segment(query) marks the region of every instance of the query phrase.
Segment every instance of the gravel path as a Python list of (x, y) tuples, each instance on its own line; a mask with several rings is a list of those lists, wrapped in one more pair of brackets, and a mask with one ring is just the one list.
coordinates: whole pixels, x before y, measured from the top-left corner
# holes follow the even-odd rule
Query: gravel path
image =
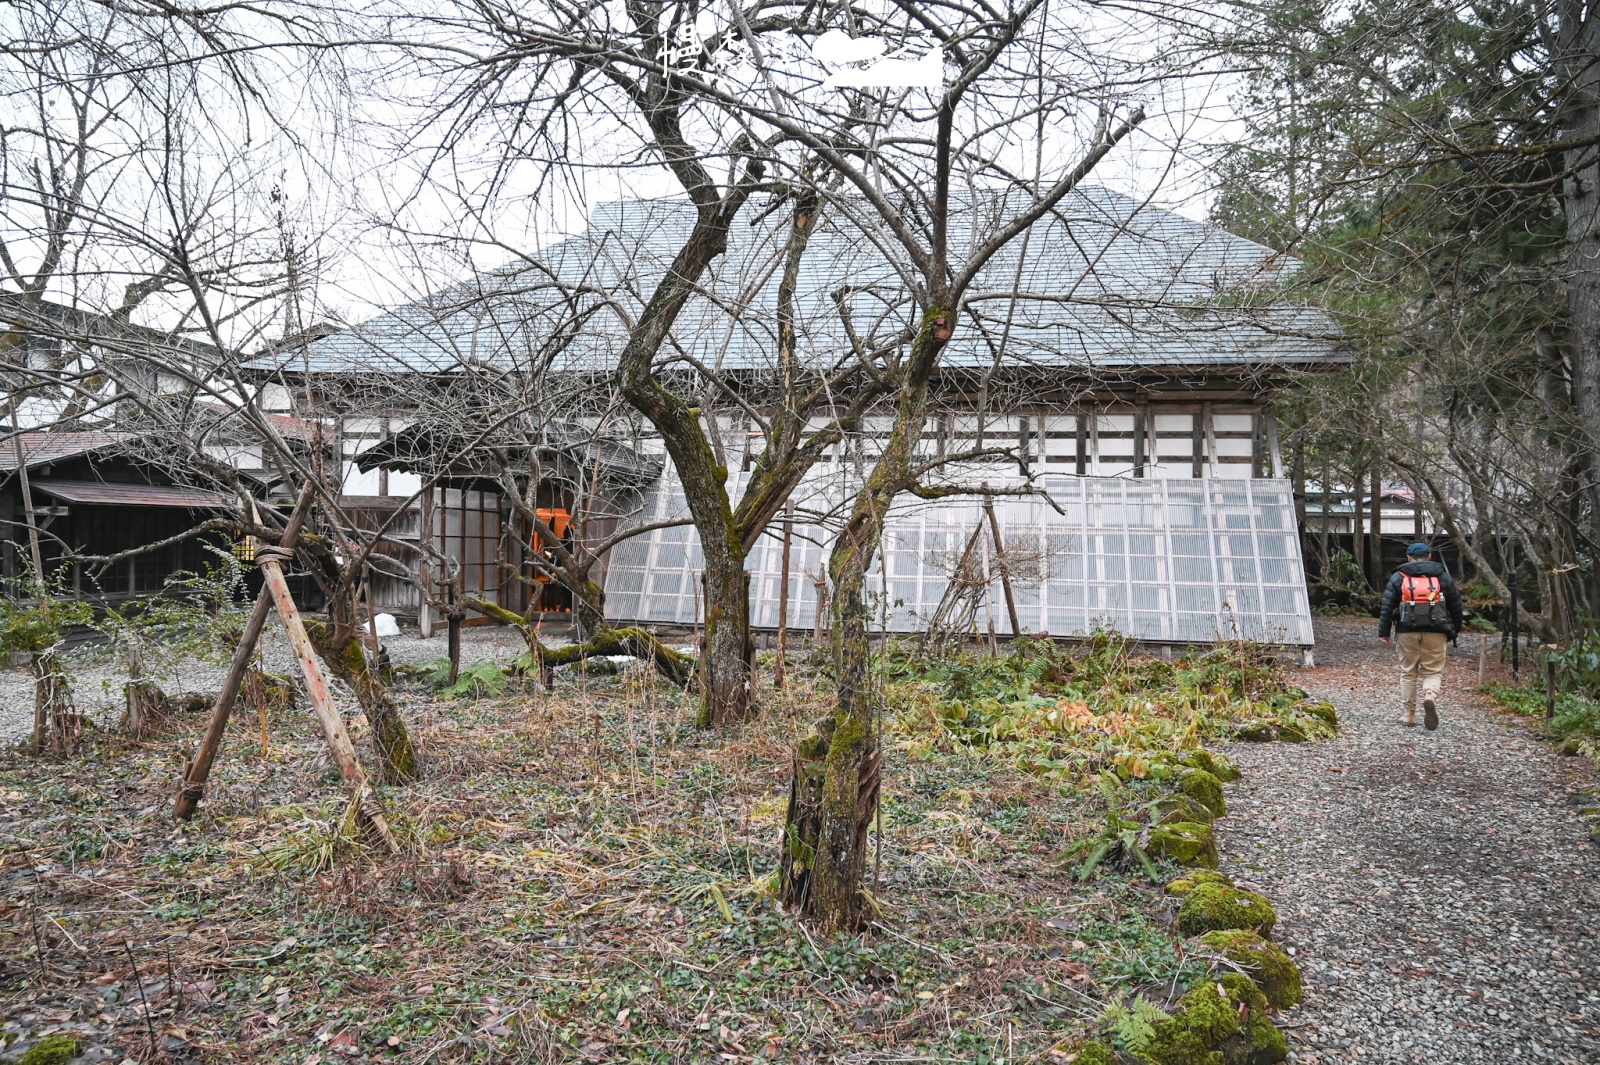
[[(120, 663), (87, 648), (71, 653), (68, 663), (76, 706), (102, 725), (114, 725), (122, 711), (122, 691), (128, 675)], [(25, 668), (0, 668), (0, 744), (19, 742), (31, 732), (33, 716), (33, 678)], [(509, 665), (526, 647), (518, 632), (503, 626), (471, 626), (463, 628), (462, 663), (490, 660)], [(226, 671), (226, 665), (189, 659), (174, 664), (151, 679), (168, 692), (197, 691), (216, 694)], [(431, 638), (423, 641), (416, 629), (403, 629), (401, 635), (382, 640), (394, 663), (422, 664), (447, 655), (446, 639), (442, 629)], [(273, 619), (262, 634), (265, 659), (269, 671), (294, 675), (297, 668), (282, 627)], [(346, 712), (354, 711), (354, 697), (335, 681), (332, 694)]]
[(1238, 744), (1229, 749), (1245, 776), (1229, 789), (1230, 816), (1220, 826), (1226, 871), (1272, 898), (1280, 913), (1278, 939), (1297, 953), (1307, 984), (1306, 1004), (1286, 1018), (1294, 1061), (1307, 1065), (1349, 1062), (1501, 1063), (1505, 1062), (1600, 1063), (1600, 849), (1576, 807), (1600, 802), (1583, 791), (1596, 783), (1592, 765), (1553, 754), (1522, 723), (1495, 713), (1476, 692), (1476, 635), (1463, 640), (1448, 664), (1438, 732), (1399, 726), (1397, 673), (1391, 651), (1377, 642), (1374, 622), (1332, 621), (1318, 625), (1318, 668), (1300, 674), (1305, 688), (1337, 704), (1342, 735), (1318, 744)]

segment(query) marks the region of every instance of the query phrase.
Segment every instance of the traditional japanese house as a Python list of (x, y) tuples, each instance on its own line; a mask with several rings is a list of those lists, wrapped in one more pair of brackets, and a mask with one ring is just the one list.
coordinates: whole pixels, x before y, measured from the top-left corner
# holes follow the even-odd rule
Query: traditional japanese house
[[(971, 624), (1071, 636), (1106, 624), (1148, 641), (1186, 643), (1238, 636), (1308, 646), (1311, 632), (1293, 498), (1282, 464), (1271, 400), (1298, 375), (1344, 364), (1332, 320), (1284, 294), (1297, 264), (1267, 247), (1100, 188), (1076, 193), (990, 262), (967, 297), (943, 366), (921, 451), (943, 483), (1012, 487), (1022, 494), (1000, 501), (987, 547), (975, 547), (986, 517), (976, 497), (903, 502), (884, 545), (880, 603), (884, 628), (906, 632), (930, 625), (950, 597), (954, 572), (1011, 540), (1033, 554), (1005, 597), (992, 581), (965, 609)], [(288, 411), (308, 392), (340, 419), (348, 492), (417, 509), (416, 531), (459, 565), (467, 588), (526, 602), (523, 558), (538, 547), (514, 521), (504, 494), (538, 481), (540, 511), (574, 513), (602, 497), (608, 521), (662, 524), (682, 515), (682, 497), (658, 439), (622, 405), (608, 379), (626, 330), (689, 229), (693, 211), (682, 201), (626, 201), (599, 206), (585, 231), (521, 260), (258, 364), (265, 407)], [(760, 417), (776, 374), (775, 301), (787, 216), (779, 209), (740, 224), (660, 356), (685, 388), (704, 396), (700, 414), (737, 490), (761, 443)], [(821, 379), (904, 329), (914, 313), (901, 272), (878, 248), (826, 211), (800, 268), (798, 331), (804, 368)], [(887, 431), (887, 415), (869, 412), (859, 430), (832, 449), (797, 493), (786, 582), (776, 523), (750, 560), (755, 624), (776, 626), (780, 585), (787, 587), (789, 625), (812, 625), (831, 518)], [(611, 617), (668, 625), (696, 624), (698, 547), (692, 529), (668, 525), (612, 549), (603, 570)], [(978, 195), (957, 220), (958, 240), (981, 238), (1003, 201)], [(484, 397), (501, 388), (535, 412), (532, 422), (510, 425)], [(451, 463), (445, 490), (432, 500), (414, 499), (422, 473)], [(585, 480), (584, 446), (629, 457)], [(564, 460), (578, 474), (554, 477), (539, 453)], [(451, 450), (481, 432), (477, 457)]]

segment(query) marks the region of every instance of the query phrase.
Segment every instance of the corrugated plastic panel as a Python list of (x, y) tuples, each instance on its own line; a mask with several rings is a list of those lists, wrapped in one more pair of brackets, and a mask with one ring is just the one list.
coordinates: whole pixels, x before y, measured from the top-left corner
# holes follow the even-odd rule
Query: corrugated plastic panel
[[(1289, 484), (1283, 480), (1144, 480), (1047, 476), (1037, 481), (1055, 505), (1036, 495), (995, 500), (1003, 541), (1039, 557), (1036, 576), (1013, 584), (1022, 631), (1081, 637), (1102, 626), (1150, 642), (1203, 643), (1236, 638), (1309, 647), (1314, 640)], [(932, 502), (909, 499), (895, 506), (870, 586), (875, 612), (893, 633), (920, 632), (937, 609), (948, 583), (946, 574), (983, 516), (980, 498), (959, 497)], [(688, 526), (647, 533), (614, 548), (607, 577), (607, 614), (618, 620), (688, 624), (700, 621), (699, 574), (703, 564), (696, 535)], [(845, 498), (842, 484), (812, 480), (796, 496), (801, 519), (795, 526), (789, 582), (789, 625), (798, 630), (814, 626), (819, 580)], [(759, 628), (776, 628), (782, 564), (781, 523), (773, 523), (748, 560), (752, 586), (752, 621)], [(641, 523), (685, 515), (681, 491), (669, 473), (647, 497)], [(977, 619), (982, 627), (991, 613), (998, 634), (1011, 634), (1001, 588), (996, 580)]]

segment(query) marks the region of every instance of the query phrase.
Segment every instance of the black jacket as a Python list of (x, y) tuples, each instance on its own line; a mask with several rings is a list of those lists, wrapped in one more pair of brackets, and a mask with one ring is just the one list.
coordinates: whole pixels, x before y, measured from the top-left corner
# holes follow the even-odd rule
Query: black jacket
[[(1380, 637), (1389, 637), (1392, 629), (1398, 633), (1414, 631), (1444, 632), (1449, 635), (1459, 634), (1463, 625), (1463, 610), (1461, 596), (1455, 581), (1440, 562), (1415, 560), (1402, 564), (1392, 576), (1386, 588), (1379, 617)], [(1401, 623), (1398, 619), (1404, 575), (1419, 576), (1430, 576), (1438, 578), (1444, 601), (1451, 619), (1450, 628), (1434, 626), (1414, 626)]]

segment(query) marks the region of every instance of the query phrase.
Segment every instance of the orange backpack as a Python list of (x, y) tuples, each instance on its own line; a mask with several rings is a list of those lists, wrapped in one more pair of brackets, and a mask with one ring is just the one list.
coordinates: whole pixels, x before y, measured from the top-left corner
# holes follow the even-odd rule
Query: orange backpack
[(1403, 624), (1414, 627), (1437, 628), (1450, 628), (1449, 612), (1443, 600), (1440, 582), (1437, 576), (1402, 574), (1401, 599), (1398, 621)]

